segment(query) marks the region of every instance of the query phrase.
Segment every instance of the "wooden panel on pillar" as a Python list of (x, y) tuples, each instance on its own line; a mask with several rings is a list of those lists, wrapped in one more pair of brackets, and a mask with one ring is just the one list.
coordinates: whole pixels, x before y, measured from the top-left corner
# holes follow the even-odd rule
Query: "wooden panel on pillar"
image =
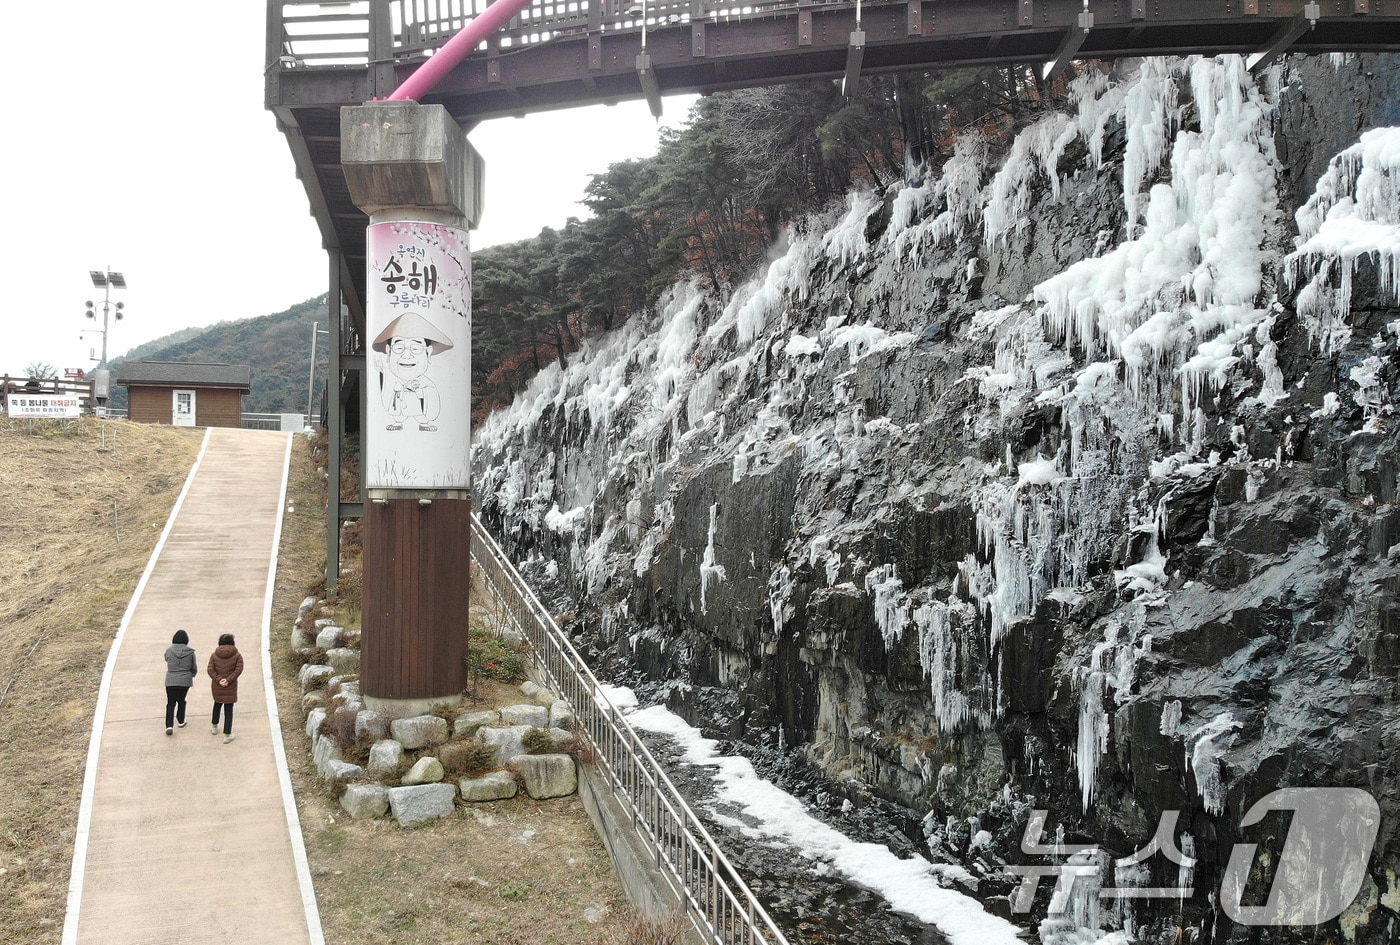
[(364, 521), (364, 563), (361, 656), (361, 691), (366, 696), (385, 699), (436, 699), (458, 696), (468, 685), (465, 661), (469, 610), (469, 547), (471, 502), (464, 499), (438, 499), (424, 505), (417, 499), (392, 499), (366, 503)]

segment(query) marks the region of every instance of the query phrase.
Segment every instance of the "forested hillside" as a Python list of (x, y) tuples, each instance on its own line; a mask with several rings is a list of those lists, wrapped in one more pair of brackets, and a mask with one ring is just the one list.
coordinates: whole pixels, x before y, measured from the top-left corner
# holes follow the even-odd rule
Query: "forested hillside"
[(843, 196), (855, 182), (867, 183), (879, 191), (938, 169), (951, 156), (959, 134), (970, 131), (1002, 139), (1038, 115), (1052, 97), (1033, 68), (1006, 67), (864, 78), (858, 96), (844, 99), (835, 83), (821, 81), (720, 93), (700, 99), (682, 130), (664, 129), (656, 156), (618, 163), (593, 177), (582, 202), (593, 215), (512, 245), (489, 248), (473, 255), (473, 406), (478, 419), (511, 400), (544, 365), (568, 356), (584, 338), (619, 326), (634, 313), (649, 311), (664, 290), (688, 272), (697, 272), (721, 298), (765, 261), (787, 225)]

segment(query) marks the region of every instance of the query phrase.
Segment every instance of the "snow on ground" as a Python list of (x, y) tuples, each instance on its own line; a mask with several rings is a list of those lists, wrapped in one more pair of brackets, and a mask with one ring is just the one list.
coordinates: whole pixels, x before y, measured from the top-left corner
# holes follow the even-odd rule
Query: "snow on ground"
[[(1016, 926), (987, 912), (974, 898), (940, 885), (931, 864), (920, 858), (901, 859), (880, 844), (857, 842), (809, 814), (801, 801), (759, 776), (746, 758), (717, 754), (716, 743), (663, 707), (632, 708), (625, 718), (636, 729), (670, 737), (682, 751), (683, 762), (713, 769), (717, 804), (744, 816), (743, 830), (752, 837), (788, 844), (801, 855), (827, 865), (849, 880), (883, 895), (891, 907), (937, 927), (953, 945), (1020, 945), (1024, 942)], [(607, 695), (615, 705), (637, 707), (636, 695), (620, 687), (607, 687)]]

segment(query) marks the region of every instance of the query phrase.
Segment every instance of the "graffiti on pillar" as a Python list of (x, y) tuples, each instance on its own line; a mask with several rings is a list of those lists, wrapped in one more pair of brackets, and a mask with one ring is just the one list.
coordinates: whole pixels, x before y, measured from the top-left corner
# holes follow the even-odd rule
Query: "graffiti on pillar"
[(365, 469), (366, 487), (386, 489), (465, 489), (469, 487), (471, 273), (466, 230), (418, 221), (372, 224), (367, 233), (368, 264), (367, 325), (372, 360), (367, 375)]

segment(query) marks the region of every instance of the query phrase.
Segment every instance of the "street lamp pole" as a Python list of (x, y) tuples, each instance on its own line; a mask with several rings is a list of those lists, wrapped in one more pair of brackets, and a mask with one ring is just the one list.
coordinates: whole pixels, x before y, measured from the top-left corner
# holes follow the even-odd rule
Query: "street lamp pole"
[[(109, 391), (110, 373), (107, 368), (109, 317), (115, 310), (116, 321), (123, 318), (124, 302), (112, 303), (110, 295), (113, 288), (124, 290), (127, 286), (124, 274), (107, 269), (103, 271), (89, 271), (93, 286), (105, 289), (102, 304), (102, 329), (83, 330), (80, 335), (93, 331), (100, 332), (102, 339), (101, 359), (94, 374), (94, 396), (99, 406), (105, 407)], [(94, 301), (87, 301), (85, 315), (89, 319), (96, 320), (96, 307)]]
[(314, 400), (314, 376), (316, 363), (317, 345), (318, 334), (330, 334), (329, 329), (319, 329), (319, 321), (314, 321), (311, 342), (311, 353), (308, 386), (308, 405), (306, 414), (308, 427), (312, 426), (312, 408)]
[[(108, 271), (90, 271), (90, 276), (94, 286), (105, 289), (102, 303), (103, 323), (100, 332), (102, 336), (102, 350), (99, 368), (105, 367), (107, 360), (107, 342), (109, 323), (109, 315), (115, 307), (115, 319), (120, 320), (123, 316), (124, 303), (120, 302), (112, 303), (110, 298), (111, 288), (125, 289), (127, 285), (123, 273)], [(95, 303), (89, 300), (86, 304), (86, 318), (95, 319)]]

